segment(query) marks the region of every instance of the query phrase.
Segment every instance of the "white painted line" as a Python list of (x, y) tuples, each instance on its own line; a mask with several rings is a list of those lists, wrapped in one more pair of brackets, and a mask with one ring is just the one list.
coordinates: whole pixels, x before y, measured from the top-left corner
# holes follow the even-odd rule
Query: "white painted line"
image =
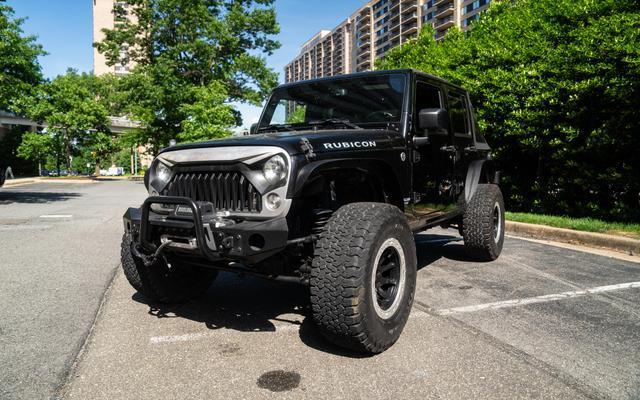
[(459, 307), (437, 310), (436, 313), (440, 315), (450, 315), (454, 314), (475, 312), (485, 310), (490, 310), (522, 306), (532, 304), (542, 303), (556, 301), (593, 294), (636, 288), (640, 288), (640, 282), (632, 282), (598, 287), (587, 289), (540, 296), (528, 298), (510, 300), (483, 304)]
[(199, 340), (211, 335), (211, 332), (206, 332), (204, 333), (194, 333), (181, 335), (165, 336), (158, 336), (150, 338), (150, 342), (153, 344), (167, 343), (184, 342)]
[(49, 215), (42, 215), (38, 218), (45, 219), (50, 219), (67, 218), (72, 218), (73, 216), (74, 215), (56, 214), (53, 214)]
[(52, 226), (50, 225), (39, 225), (36, 224), (32, 225), (0, 225), (0, 231), (15, 231), (36, 230), (41, 230), (48, 229)]
[[(161, 336), (155, 336), (150, 338), (150, 344), (165, 344), (196, 341), (208, 338), (209, 337), (218, 336), (234, 332), (234, 330), (228, 329), (219, 329), (214, 331), (185, 334), (181, 335)], [(268, 332), (275, 333), (298, 332), (300, 328), (300, 326), (296, 324), (291, 324), (276, 326), (274, 331), (265, 331)], [(250, 333), (253, 331), (240, 331), (240, 333)]]

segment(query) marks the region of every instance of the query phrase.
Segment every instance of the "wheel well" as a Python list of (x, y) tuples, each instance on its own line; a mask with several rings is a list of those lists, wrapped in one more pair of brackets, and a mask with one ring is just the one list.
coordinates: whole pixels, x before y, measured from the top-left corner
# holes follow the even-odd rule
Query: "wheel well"
[(475, 193), (477, 188), (478, 184), (492, 183), (496, 183), (496, 171), (495, 166), (491, 160), (476, 160), (471, 162), (468, 168), (465, 185), (465, 201), (469, 202)]
[(314, 224), (320, 219), (319, 215), (326, 215), (326, 212), (332, 212), (347, 204), (358, 202), (375, 202), (392, 204), (403, 210), (403, 202), (399, 183), (390, 168), (385, 168), (376, 163), (362, 166), (352, 166), (346, 167), (342, 165), (327, 166), (316, 170), (309, 176), (304, 185), (293, 200), (292, 208), (290, 214), (290, 229), (300, 235), (308, 233), (314, 229)]

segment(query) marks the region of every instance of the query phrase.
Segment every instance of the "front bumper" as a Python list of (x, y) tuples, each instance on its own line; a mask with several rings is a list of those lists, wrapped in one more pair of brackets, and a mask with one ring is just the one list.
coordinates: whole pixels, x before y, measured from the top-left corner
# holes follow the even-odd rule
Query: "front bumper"
[[(167, 247), (167, 251), (177, 254), (181, 253), (204, 258), (210, 261), (237, 261), (249, 264), (257, 263), (284, 249), (287, 245), (288, 235), (288, 226), (285, 216), (265, 221), (246, 221), (224, 226), (221, 217), (214, 212), (211, 203), (195, 202), (187, 197), (156, 197), (148, 197), (140, 208), (129, 208), (123, 216), (125, 232), (130, 233), (135, 241), (139, 243), (142, 252), (150, 255), (154, 253), (160, 245), (166, 241), (172, 241)], [(151, 208), (153, 204), (164, 205), (175, 205), (174, 211), (166, 215), (153, 212)]]

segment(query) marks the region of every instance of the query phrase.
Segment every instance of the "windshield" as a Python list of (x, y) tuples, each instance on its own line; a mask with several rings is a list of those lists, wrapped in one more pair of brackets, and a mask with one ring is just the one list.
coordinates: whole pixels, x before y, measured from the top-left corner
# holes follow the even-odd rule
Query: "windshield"
[(377, 75), (310, 82), (284, 88), (276, 89), (272, 95), (258, 128), (262, 132), (283, 129), (318, 129), (339, 127), (343, 129), (388, 128), (392, 124), (399, 124), (402, 114), (402, 108), (407, 78), (402, 74), (392, 74), (390, 75)]

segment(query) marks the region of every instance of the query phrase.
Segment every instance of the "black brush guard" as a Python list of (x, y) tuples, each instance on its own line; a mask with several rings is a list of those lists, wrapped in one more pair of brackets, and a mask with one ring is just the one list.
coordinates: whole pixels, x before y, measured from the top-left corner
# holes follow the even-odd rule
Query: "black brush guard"
[[(173, 229), (177, 228), (192, 231), (197, 243), (198, 256), (210, 261), (238, 261), (250, 264), (261, 261), (278, 252), (287, 246), (288, 232), (287, 222), (284, 217), (263, 221), (244, 221), (231, 225), (220, 227), (215, 226), (218, 218), (215, 212), (203, 212), (202, 209), (213, 210), (210, 202), (207, 207), (203, 207), (207, 203), (198, 203), (187, 197), (153, 196), (146, 199), (140, 208), (129, 208), (123, 218), (126, 232), (131, 234), (141, 250), (146, 255), (151, 256), (157, 251), (159, 246), (155, 244), (159, 238), (153, 237), (154, 233), (153, 227)], [(191, 212), (190, 216), (183, 213), (179, 217), (174, 214), (164, 215), (153, 212), (151, 208), (154, 204), (175, 206), (174, 211), (181, 207), (187, 207)], [(213, 241), (216, 245), (216, 250), (212, 249), (207, 245)], [(169, 247), (164, 251), (173, 252)]]

